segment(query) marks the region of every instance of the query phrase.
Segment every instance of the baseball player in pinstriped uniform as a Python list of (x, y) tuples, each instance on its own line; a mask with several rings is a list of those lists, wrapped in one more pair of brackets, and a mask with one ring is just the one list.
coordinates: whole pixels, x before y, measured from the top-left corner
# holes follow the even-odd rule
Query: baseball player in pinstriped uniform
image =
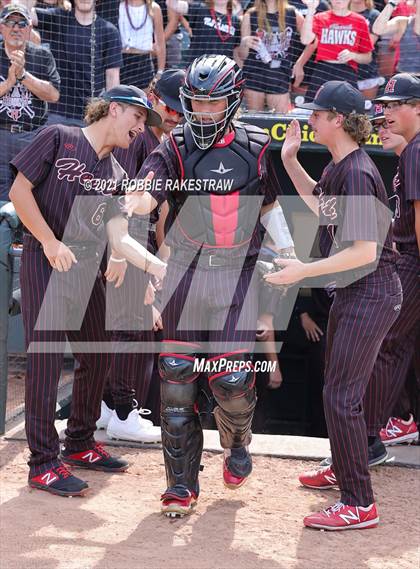
[[(18, 175), (9, 194), (26, 229), (21, 269), (22, 311), (28, 350), (25, 389), (26, 434), (31, 454), (29, 462), (29, 486), (64, 496), (77, 496), (86, 493), (88, 484), (70, 473), (63, 463), (116, 473), (126, 470), (128, 463), (120, 458), (113, 457), (94, 441), (93, 435), (99, 414), (104, 382), (109, 364), (108, 354), (83, 353), (83, 343), (107, 341), (104, 324), (105, 308), (104, 284), (99, 268), (106, 237), (105, 226), (114, 250), (138, 266), (162, 277), (165, 265), (127, 235), (128, 223), (121, 214), (119, 200), (111, 196), (126, 174), (111, 153), (114, 146), (127, 147), (145, 124), (158, 124), (160, 116), (150, 109), (143, 92), (133, 87), (120, 86), (110, 90), (88, 107), (86, 116), (87, 128), (51, 126), (43, 130), (30, 145), (13, 160), (12, 164)], [(65, 448), (59, 458), (59, 440), (54, 425), (56, 399), (66, 336), (71, 343), (76, 342), (75, 356), (80, 365), (75, 372), (71, 415), (67, 423)], [(75, 315), (81, 317), (77, 323), (74, 319)], [(98, 186), (100, 191), (91, 191)]]
[(393, 76), (388, 82), (383, 95), (377, 100), (383, 105), (385, 118), (392, 133), (402, 135), (408, 143), (400, 155), (397, 174), (394, 180), (394, 194), (397, 201), (394, 224), (394, 240), (399, 253), (397, 268), (403, 288), (403, 300), (400, 317), (392, 327), (383, 342), (373, 373), (372, 381), (373, 386), (369, 393), (368, 404), (366, 410), (370, 436), (377, 437), (380, 430), (388, 421), (403, 385), (414, 353), (416, 340), (420, 330), (420, 163), (420, 78), (406, 73), (402, 73)]
[[(402, 301), (401, 286), (395, 266), (395, 254), (392, 248), (391, 230), (387, 232), (384, 243), (380, 236), (385, 223), (380, 210), (372, 206), (363, 196), (374, 197), (385, 205), (389, 202), (380, 176), (373, 162), (360, 147), (370, 134), (369, 120), (364, 114), (364, 100), (360, 92), (346, 82), (330, 81), (320, 88), (313, 102), (303, 106), (314, 111), (309, 121), (314, 131), (315, 141), (328, 147), (333, 159), (325, 169), (319, 183), (311, 179), (296, 159), (300, 144), (300, 127), (296, 120), (291, 123), (282, 149), (283, 162), (296, 188), (305, 201), (320, 217), (320, 244), (322, 255), (327, 258), (311, 263), (303, 263), (298, 260), (279, 261), (284, 268), (279, 272), (266, 277), (269, 282), (288, 284), (309, 277), (335, 273), (337, 282), (344, 278), (345, 271), (357, 270), (356, 281), (338, 289), (329, 316), (327, 336), (325, 378), (323, 394), (325, 414), (332, 453), (333, 466), (301, 475), (299, 479), (302, 484), (311, 488), (323, 489), (338, 485), (341, 492), (341, 500), (324, 511), (308, 515), (304, 520), (305, 526), (319, 529), (336, 530), (375, 527), (379, 520), (374, 500), (368, 468), (368, 437), (363, 408), (363, 399), (382, 341), (397, 318)], [(357, 201), (340, 202), (339, 196), (360, 196)], [(378, 264), (369, 271), (359, 269), (374, 262)]]
[[(151, 348), (154, 342), (154, 327), (162, 326), (159, 321), (155, 324), (151, 305), (145, 306), (146, 287), (149, 286), (149, 275), (128, 264), (110, 260), (108, 267), (108, 281), (124, 278), (122, 285), (120, 280), (116, 282), (116, 288), (110, 286), (107, 292), (108, 307), (107, 316), (115, 345), (112, 356), (108, 379), (101, 407), (101, 416), (98, 422), (98, 427), (107, 429), (107, 434), (112, 438), (145, 442), (161, 442), (161, 429), (142, 417), (136, 407), (138, 403), (144, 405), (148, 397), (155, 359), (152, 348), (149, 353), (137, 353), (127, 346), (143, 342)], [(135, 139), (128, 149), (117, 148), (113, 154), (126, 171), (129, 178), (134, 180), (147, 156), (158, 146), (181, 121), (182, 107), (179, 97), (179, 89), (185, 77), (185, 72), (181, 70), (166, 70), (151, 91), (149, 99), (154, 109), (160, 114), (163, 122), (159, 125), (146, 127), (143, 133)], [(163, 227), (165, 217), (160, 208), (156, 208), (147, 216), (132, 216), (129, 221), (129, 234), (147, 248), (150, 252), (155, 253), (161, 244), (159, 224)]]
[[(160, 145), (146, 160), (140, 172), (140, 178), (152, 171), (159, 182), (186, 180), (233, 180), (230, 191), (201, 192), (193, 186), (190, 191), (153, 189), (141, 196), (129, 195), (128, 210), (145, 213), (167, 199), (169, 204), (168, 225), (171, 229), (167, 237), (171, 252), (163, 289), (163, 312), (164, 340), (159, 360), (162, 405), (161, 412), (162, 440), (168, 487), (162, 496), (162, 512), (170, 516), (190, 514), (197, 500), (199, 492), (198, 476), (203, 442), (197, 404), (199, 372), (193, 368), (197, 357), (203, 353), (216, 367), (224, 360), (232, 365), (220, 366), (220, 371), (210, 373), (208, 378), (217, 406), (214, 413), (224, 451), (223, 480), (227, 488), (236, 489), (245, 483), (252, 470), (252, 463), (248, 448), (251, 438), (251, 423), (256, 400), (254, 371), (252, 365), (238, 367), (248, 362), (254, 346), (258, 307), (254, 269), (261, 242), (260, 230), (256, 224), (259, 211), (254, 201), (247, 201), (247, 196), (261, 197), (258, 202), (261, 212), (278, 211), (276, 199), (278, 189), (274, 170), (265, 154), (270, 139), (260, 129), (232, 121), (243, 95), (241, 71), (234, 61), (220, 54), (197, 58), (187, 70), (181, 96), (187, 125), (174, 130), (169, 140)], [(278, 249), (293, 246), (290, 235), (273, 235), (269, 232)], [(202, 342), (209, 342), (209, 349), (201, 347)]]

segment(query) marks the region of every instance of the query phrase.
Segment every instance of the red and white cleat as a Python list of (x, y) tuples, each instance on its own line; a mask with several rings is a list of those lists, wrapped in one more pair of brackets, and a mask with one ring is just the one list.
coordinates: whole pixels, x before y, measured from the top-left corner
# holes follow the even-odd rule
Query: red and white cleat
[(380, 432), (380, 437), (382, 442), (385, 446), (389, 446), (397, 444), (406, 443), (410, 444), (418, 441), (419, 437), (419, 431), (412, 415), (407, 422), (402, 419), (397, 417), (389, 417), (386, 427), (382, 428)]
[(306, 472), (299, 476), (299, 480), (302, 485), (309, 488), (322, 490), (327, 489), (333, 488), (337, 486), (337, 481), (331, 466), (326, 466), (326, 467), (316, 470)]
[(304, 525), (309, 528), (328, 530), (367, 529), (377, 527), (379, 521), (379, 517), (374, 503), (366, 507), (345, 505), (339, 501), (337, 503), (322, 511), (310, 514), (304, 518)]
[(161, 507), (161, 511), (165, 516), (174, 518), (179, 517), (183, 517), (192, 513), (193, 509), (197, 502), (197, 496), (192, 492), (186, 489), (181, 492), (168, 489), (161, 497), (162, 504)]

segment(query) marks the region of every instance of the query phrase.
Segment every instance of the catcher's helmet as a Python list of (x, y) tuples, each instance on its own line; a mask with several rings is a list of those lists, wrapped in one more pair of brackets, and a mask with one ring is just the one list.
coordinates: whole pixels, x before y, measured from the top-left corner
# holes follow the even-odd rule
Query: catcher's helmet
[[(223, 55), (203, 55), (193, 61), (187, 70), (184, 84), (180, 89), (180, 96), (186, 121), (190, 126), (195, 143), (201, 149), (206, 149), (210, 147), (222, 137), (227, 127), (240, 105), (243, 95), (243, 83), (242, 72), (235, 61)], [(226, 99), (227, 104), (224, 113), (223, 119), (217, 121), (213, 119), (213, 113), (194, 113), (192, 106), (192, 99), (205, 101), (210, 100)]]

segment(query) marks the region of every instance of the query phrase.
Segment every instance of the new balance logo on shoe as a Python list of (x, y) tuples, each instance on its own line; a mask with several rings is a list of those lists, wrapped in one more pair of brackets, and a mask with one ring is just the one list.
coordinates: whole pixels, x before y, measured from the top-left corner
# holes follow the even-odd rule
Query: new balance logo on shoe
[(333, 472), (329, 473), (331, 474), (325, 474), (324, 476), (325, 480), (329, 482), (330, 484), (334, 484), (334, 486), (337, 482), (336, 478)]
[(360, 517), (358, 512), (358, 508), (356, 506), (355, 511), (352, 511), (348, 510), (347, 513), (339, 514), (339, 517), (349, 525), (353, 521), (357, 522), (360, 521)]
[(42, 482), (48, 486), (60, 478), (52, 471), (47, 471), (41, 478)]
[(87, 452), (89, 453), (84, 454), (81, 458), (83, 459), (87, 459), (89, 463), (93, 463), (96, 462), (101, 459), (101, 456), (92, 451)]
[(341, 502), (338, 502), (333, 505), (320, 512), (312, 513), (304, 518), (304, 526), (316, 529), (333, 530), (362, 529), (374, 528), (378, 525), (379, 519), (375, 504), (372, 504), (367, 507), (346, 505)]

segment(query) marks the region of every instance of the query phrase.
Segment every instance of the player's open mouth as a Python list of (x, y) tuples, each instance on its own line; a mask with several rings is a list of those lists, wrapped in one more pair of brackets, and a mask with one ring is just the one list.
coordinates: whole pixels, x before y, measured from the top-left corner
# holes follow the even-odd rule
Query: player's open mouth
[(129, 134), (130, 141), (132, 141), (137, 137), (138, 133), (138, 132), (134, 130), (130, 130), (128, 134)]

